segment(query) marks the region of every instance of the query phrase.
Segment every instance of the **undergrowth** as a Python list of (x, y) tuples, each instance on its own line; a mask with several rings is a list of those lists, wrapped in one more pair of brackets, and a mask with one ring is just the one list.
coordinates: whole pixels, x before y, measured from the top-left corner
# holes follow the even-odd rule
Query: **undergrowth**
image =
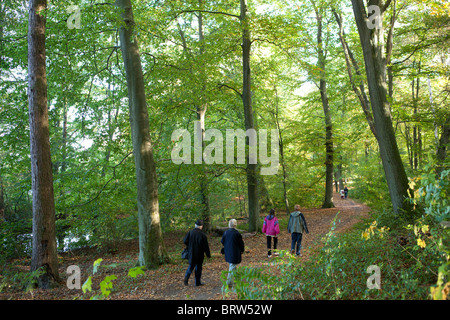
[[(421, 215), (416, 217), (414, 224), (392, 224), (392, 229), (383, 223), (390, 220), (385, 211), (377, 219), (376, 214), (371, 220), (357, 225), (350, 232), (343, 234), (335, 234), (335, 228), (339, 221), (339, 213), (335, 217), (328, 232), (319, 245), (314, 247), (311, 257), (307, 261), (296, 258), (285, 252), (281, 252), (280, 256), (273, 264), (266, 268), (239, 267), (235, 271), (233, 288), (228, 288), (224, 283), (224, 291), (234, 290), (239, 299), (378, 299), (412, 300), (433, 299), (448, 299), (450, 295), (449, 230), (450, 211), (448, 197), (450, 183), (448, 178), (450, 171), (446, 170), (437, 180), (431, 170), (417, 179), (418, 186), (415, 196), (408, 200), (421, 210)], [(378, 280), (378, 286), (373, 285)], [(391, 214), (390, 219), (396, 218)]]

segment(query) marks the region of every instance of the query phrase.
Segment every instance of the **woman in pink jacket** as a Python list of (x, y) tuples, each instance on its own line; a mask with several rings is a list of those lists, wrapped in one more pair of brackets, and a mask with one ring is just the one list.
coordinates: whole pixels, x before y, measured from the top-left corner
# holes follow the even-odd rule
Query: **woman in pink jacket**
[(266, 234), (267, 241), (268, 255), (269, 259), (271, 256), (271, 247), (272, 237), (274, 246), (273, 249), (275, 250), (277, 249), (277, 245), (278, 239), (277, 237), (280, 232), (278, 220), (275, 216), (275, 210), (271, 208), (269, 215), (265, 217), (263, 225), (262, 232)]

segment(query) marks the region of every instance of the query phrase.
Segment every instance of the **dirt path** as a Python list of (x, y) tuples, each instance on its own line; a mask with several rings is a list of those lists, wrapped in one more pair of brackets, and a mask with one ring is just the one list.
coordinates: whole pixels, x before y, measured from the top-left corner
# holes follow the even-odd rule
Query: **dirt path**
[[(212, 255), (212, 259), (206, 259), (203, 268), (202, 282), (206, 285), (199, 287), (194, 286), (194, 276), (192, 273), (189, 285), (185, 286), (183, 283), (184, 272), (187, 266), (185, 261), (179, 272), (161, 281), (161, 285), (153, 285), (151, 291), (150, 299), (188, 299), (197, 300), (222, 299), (221, 291), (222, 285), (220, 280), (221, 272), (228, 269), (228, 265), (224, 260), (223, 256), (219, 252), (222, 246), (220, 243), (220, 237), (211, 237), (209, 239)], [(338, 211), (340, 222), (336, 227), (337, 232), (342, 232), (347, 230), (363, 217), (367, 216), (370, 209), (366, 206), (358, 203), (350, 199), (342, 200), (337, 193), (334, 197), (335, 208), (325, 209), (302, 209), (309, 228), (310, 233), (304, 236), (302, 243), (302, 256), (298, 259), (307, 259), (310, 253), (308, 248), (312, 245), (314, 241), (319, 239), (329, 231), (331, 222)], [(244, 238), (244, 242), (246, 247), (246, 251), (243, 256), (241, 265), (245, 265), (260, 266), (268, 263), (267, 250), (265, 246), (265, 237), (262, 233)], [(281, 230), (278, 242), (278, 249), (290, 249), (290, 234), (285, 230)]]
[[(81, 285), (92, 273), (92, 264), (96, 259), (103, 258), (102, 266), (92, 279), (94, 292), (99, 294), (99, 283), (108, 275), (116, 274), (117, 278), (113, 283), (113, 290), (109, 299), (130, 299), (137, 300), (141, 299), (172, 300), (209, 300), (222, 299), (221, 288), (222, 288), (221, 275), (222, 271), (228, 269), (228, 265), (220, 251), (222, 247), (220, 241), (222, 237), (210, 235), (208, 239), (212, 255), (211, 259), (204, 259), (202, 281), (206, 285), (199, 287), (194, 287), (194, 273), (188, 286), (183, 285), (184, 274), (187, 267), (187, 260), (181, 260), (182, 242), (185, 232), (178, 231), (164, 235), (167, 249), (173, 260), (173, 264), (166, 264), (155, 270), (149, 270), (135, 278), (127, 277), (128, 270), (134, 266), (138, 251), (137, 240), (126, 241), (116, 248), (114, 253), (99, 252), (95, 249), (62, 255), (60, 259), (60, 275), (66, 283), (68, 276), (66, 272), (68, 265), (78, 265), (81, 271)], [(340, 221), (335, 229), (339, 232), (346, 231), (369, 212), (369, 208), (350, 199), (344, 200), (340, 199), (339, 195), (335, 193), (334, 198), (335, 208), (327, 209), (302, 209), (308, 225), (309, 233), (303, 237), (302, 246), (302, 256), (297, 259), (308, 259), (310, 255), (310, 247), (316, 240), (320, 240), (329, 230), (331, 222), (338, 211)], [(85, 294), (79, 289), (69, 290), (66, 285), (50, 290), (35, 290), (24, 292), (22, 288), (0, 292), (0, 299), (38, 299), (42, 300), (79, 299), (89, 299), (94, 293)], [(267, 256), (266, 241), (264, 234), (256, 234), (249, 236), (244, 236), (246, 251), (243, 255), (241, 265), (247, 265), (259, 267), (270, 262)], [(278, 241), (278, 249), (290, 250), (290, 236), (283, 226)], [(15, 267), (27, 273), (29, 269), (29, 262), (25, 261)], [(280, 220), (288, 218), (283, 212), (276, 214)]]

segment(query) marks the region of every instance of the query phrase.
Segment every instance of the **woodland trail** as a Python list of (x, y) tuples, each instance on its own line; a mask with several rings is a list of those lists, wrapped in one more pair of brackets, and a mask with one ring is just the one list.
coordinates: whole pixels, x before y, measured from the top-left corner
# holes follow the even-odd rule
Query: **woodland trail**
[[(127, 277), (128, 270), (134, 266), (138, 250), (137, 240), (126, 241), (114, 248), (114, 252), (107, 253), (92, 249), (84, 249), (60, 255), (60, 274), (65, 284), (68, 277), (66, 273), (67, 267), (71, 265), (78, 265), (81, 270), (81, 285), (92, 273), (92, 265), (95, 260), (102, 258), (102, 262), (98, 272), (92, 276), (92, 293), (83, 294), (82, 290), (76, 289), (70, 290), (64, 285), (50, 290), (37, 289), (30, 291), (17, 290), (0, 292), (0, 299), (35, 299), (39, 300), (88, 299), (95, 294), (99, 294), (99, 284), (107, 275), (116, 275), (117, 279), (113, 281), (113, 290), (108, 299), (117, 300), (222, 300), (222, 290), (221, 274), (223, 270), (228, 270), (228, 265), (220, 251), (222, 247), (221, 236), (210, 234), (208, 240), (211, 251), (211, 259), (206, 258), (203, 267), (202, 281), (205, 285), (198, 287), (194, 287), (194, 274), (191, 275), (188, 287), (182, 283), (187, 266), (187, 261), (180, 258), (185, 231), (178, 231), (163, 235), (167, 249), (172, 259), (172, 263), (163, 265), (155, 270), (147, 270), (144, 275), (139, 275), (135, 278)], [(303, 260), (309, 259), (311, 246), (329, 232), (331, 222), (339, 211), (336, 232), (344, 232), (369, 214), (370, 208), (349, 198), (344, 200), (336, 193), (333, 200), (336, 207), (327, 209), (315, 208), (309, 208), (301, 209), (308, 224), (309, 234), (304, 235), (302, 242), (302, 256), (297, 258)], [(260, 267), (269, 263), (267, 252), (265, 235), (258, 233), (249, 235), (244, 234), (245, 251), (240, 266), (251, 266)], [(280, 210), (276, 215), (280, 219), (281, 231), (278, 242), (278, 250), (290, 250), (290, 234), (286, 231), (287, 215)], [(15, 264), (15, 268), (27, 272), (29, 268), (28, 261)], [(266, 213), (262, 213), (260, 218), (262, 222)], [(235, 299), (232, 294), (225, 299)]]
[[(161, 286), (157, 284), (150, 289), (151, 299), (167, 299), (171, 300), (182, 299), (203, 300), (218, 299), (222, 299), (222, 292), (221, 294), (222, 283), (220, 279), (222, 270), (228, 270), (228, 266), (220, 252), (221, 246), (220, 241), (221, 237), (209, 237), (212, 259), (206, 259), (203, 268), (202, 281), (205, 285), (198, 287), (194, 287), (194, 274), (192, 274), (188, 286), (183, 285), (183, 276), (188, 263), (184, 263), (180, 271), (172, 277), (161, 282)], [(308, 259), (310, 254), (310, 246), (317, 240), (324, 236), (329, 231), (331, 222), (339, 211), (338, 219), (341, 221), (336, 224), (336, 232), (343, 232), (349, 229), (363, 217), (367, 216), (370, 210), (366, 205), (360, 204), (349, 198), (342, 200), (336, 192), (333, 199), (336, 208), (323, 209), (319, 208), (301, 209), (301, 211), (304, 215), (308, 225), (309, 233), (304, 236), (302, 242), (302, 256), (297, 259)], [(245, 237), (244, 240), (246, 251), (242, 257), (242, 262), (239, 266), (253, 266), (258, 267), (268, 264), (269, 260), (267, 256), (266, 241), (265, 236), (261, 233)], [(285, 250), (289, 250), (291, 241), (290, 234), (285, 230), (281, 230), (278, 242), (278, 249)], [(278, 212), (277, 216), (285, 215), (285, 213)], [(126, 298), (135, 299), (131, 296)], [(232, 296), (226, 299), (232, 299)]]

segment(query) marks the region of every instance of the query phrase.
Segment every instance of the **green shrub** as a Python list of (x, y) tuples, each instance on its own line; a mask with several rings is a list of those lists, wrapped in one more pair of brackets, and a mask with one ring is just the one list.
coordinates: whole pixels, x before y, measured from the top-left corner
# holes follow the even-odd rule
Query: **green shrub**
[(0, 223), (0, 263), (4, 262), (8, 259), (23, 257), (27, 255), (31, 256), (31, 221), (19, 221), (9, 221)]
[(437, 277), (436, 284), (430, 287), (430, 291), (432, 299), (448, 299), (450, 290), (450, 216), (450, 205), (449, 201), (450, 185), (449, 177), (450, 170), (446, 170), (442, 171), (440, 176), (436, 177), (435, 173), (431, 166), (427, 166), (425, 173), (419, 179), (419, 186), (414, 198), (408, 200), (423, 211), (421, 216), (414, 225), (409, 225), (408, 229), (414, 232), (414, 241), (416, 245), (412, 249), (417, 257), (418, 263), (422, 264), (426, 261)]
[[(321, 245), (315, 247), (310, 258), (305, 261), (283, 252), (280, 257), (267, 267), (256, 268), (246, 267), (240, 267), (236, 269), (233, 289), (236, 293), (239, 299), (380, 299), (429, 299), (429, 286), (436, 282), (437, 276), (435, 269), (439, 260), (434, 256), (427, 256), (427, 252), (413, 241), (402, 245), (398, 243), (398, 235), (383, 227), (379, 227), (376, 222), (367, 223), (345, 234), (335, 234), (335, 227), (339, 222), (337, 214), (331, 225), (330, 230), (322, 240)], [(367, 283), (372, 274), (367, 272), (369, 266), (377, 266), (380, 271), (381, 289), (369, 289)], [(225, 272), (223, 278), (225, 292), (230, 289), (225, 286)]]
[(279, 250), (275, 250), (279, 253), (267, 267), (262, 267), (256, 268), (245, 266), (241, 266), (236, 268), (233, 273), (233, 285), (231, 289), (226, 283), (228, 271), (223, 271), (221, 279), (223, 284), (222, 291), (226, 294), (231, 290), (236, 292), (238, 299), (265, 300), (269, 299), (274, 300), (288, 299), (295, 298), (302, 293), (299, 290), (300, 283), (292, 271), (299, 267), (299, 260), (287, 251)]

